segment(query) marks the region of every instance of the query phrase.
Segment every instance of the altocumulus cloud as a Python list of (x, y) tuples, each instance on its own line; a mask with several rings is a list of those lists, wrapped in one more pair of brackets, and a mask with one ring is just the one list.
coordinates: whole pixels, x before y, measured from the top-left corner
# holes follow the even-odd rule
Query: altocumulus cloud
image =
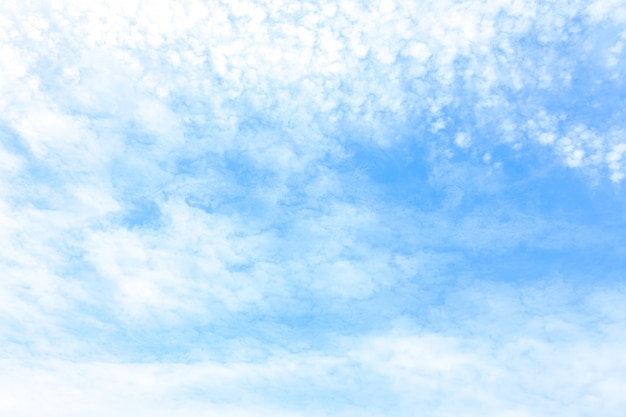
[(623, 416), (626, 411), (626, 361), (622, 353), (626, 337), (626, 254), (623, 180), (626, 176), (625, 70), (626, 6), (616, 1), (279, 1), (3, 1), (0, 11), (0, 412), (6, 416), (256, 415), (297, 416)]

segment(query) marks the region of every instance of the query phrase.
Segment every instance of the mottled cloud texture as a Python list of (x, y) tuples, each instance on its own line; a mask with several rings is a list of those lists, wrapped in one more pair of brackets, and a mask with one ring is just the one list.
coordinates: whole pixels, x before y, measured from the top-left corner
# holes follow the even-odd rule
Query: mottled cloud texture
[(0, 7), (0, 414), (8, 416), (387, 416), (623, 416), (626, 411), (626, 281), (625, 200), (626, 156), (626, 6), (620, 1), (294, 1), (4, 1)]

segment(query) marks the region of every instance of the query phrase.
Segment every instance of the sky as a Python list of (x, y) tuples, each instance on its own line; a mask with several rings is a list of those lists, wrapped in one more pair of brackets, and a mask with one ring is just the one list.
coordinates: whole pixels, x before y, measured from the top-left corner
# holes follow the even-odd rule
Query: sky
[(145, 416), (408, 417), (543, 417), (624, 416), (626, 412), (626, 34), (626, 3), (619, 0), (436, 0), (295, 0), (120, 0), (3, 0), (0, 4), (0, 415), (11, 417)]

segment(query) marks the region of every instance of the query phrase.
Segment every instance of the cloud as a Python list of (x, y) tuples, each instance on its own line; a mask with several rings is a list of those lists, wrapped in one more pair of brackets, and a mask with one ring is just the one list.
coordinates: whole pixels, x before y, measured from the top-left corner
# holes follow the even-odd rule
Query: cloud
[[(380, 333), (341, 339), (340, 345), (328, 346), (326, 352), (310, 352), (298, 355), (279, 353), (259, 361), (147, 363), (74, 362), (61, 360), (4, 362), (2, 411), (28, 416), (36, 409), (47, 409), (54, 415), (77, 415), (89, 411), (99, 416), (114, 411), (123, 416), (135, 413), (167, 413), (175, 409), (186, 415), (229, 411), (238, 415), (251, 415), (255, 412), (268, 410), (281, 415), (325, 415), (331, 411), (342, 415), (378, 415), (382, 412), (396, 412), (403, 416), (422, 411), (438, 417), (463, 412), (472, 415), (569, 415), (582, 412), (598, 412), (616, 417), (623, 408), (624, 364), (619, 353), (623, 338), (623, 291), (594, 290), (583, 297), (566, 284), (553, 282), (547, 286), (528, 285), (521, 289), (508, 286), (478, 285), (458, 295), (470, 301), (464, 311), (444, 319), (447, 323), (436, 332), (424, 329), (416, 322), (397, 321), (393, 329)], [(25, 400), (34, 387), (42, 393), (35, 402)], [(485, 304), (484, 291), (489, 291), (489, 301)], [(480, 312), (468, 317), (467, 309)], [(534, 310), (530, 321), (525, 310)], [(453, 322), (463, 315), (460, 327)]]
[(625, 169), (622, 5), (611, 1), (534, 3), (514, 1), (450, 2), (242, 2), (4, 2), (0, 8), (0, 262), (0, 320), (2, 411), (8, 415), (160, 414), (305, 415), (572, 415), (593, 413), (620, 415), (624, 368), (618, 352), (623, 340), (623, 182)]
[[(388, 9), (351, 3), (337, 7), (331, 3), (291, 8), (245, 2), (229, 8), (214, 4), (209, 15), (207, 6), (196, 2), (184, 8), (175, 3), (153, 5), (91, 4), (92, 14), (81, 4), (68, 6), (79, 19), (70, 24), (66, 13), (22, 19), (24, 29), (8, 41), (8, 53), (17, 56), (15, 42), (26, 42), (32, 51), (26, 65), (37, 65), (51, 55), (61, 64), (60, 71), (70, 78), (64, 81), (54, 73), (45, 74), (47, 85), (70, 81), (69, 96), (91, 100), (91, 106), (109, 102), (106, 112), (136, 104), (139, 124), (147, 127), (148, 115), (169, 124), (201, 119), (208, 109), (220, 123), (247, 123), (241, 116), (267, 109), (272, 101), (279, 112), (272, 117), (281, 124), (298, 123), (299, 128), (308, 128), (311, 121), (297, 119), (304, 112), (326, 131), (339, 121), (354, 129), (365, 120), (369, 126), (358, 133), (385, 146), (407, 133), (395, 131), (404, 123), (418, 116), (433, 124), (441, 123), (441, 111), (454, 111), (460, 104), (479, 117), (479, 125), (491, 124), (490, 119), (517, 118), (513, 109), (528, 106), (522, 113), (537, 111), (550, 104), (548, 92), (566, 90), (573, 71), (592, 65), (592, 61), (577, 64), (578, 58), (557, 45), (560, 41), (586, 48), (593, 42), (595, 53), (617, 51), (615, 42), (608, 45), (603, 39), (614, 34), (595, 30), (594, 22), (582, 33), (575, 20), (608, 15), (599, 3), (586, 9), (583, 2), (562, 10), (560, 4), (524, 6), (516, 2), (468, 4), (425, 4), (419, 7), (412, 3), (390, 5)], [(186, 115), (174, 123), (175, 115), (157, 116), (183, 97), (207, 103), (195, 112), (183, 105)], [(59, 34), (48, 48), (34, 41), (46, 30)], [(506, 93), (512, 85), (514, 92), (523, 89), (531, 95)], [(528, 32), (535, 43), (519, 42)], [(610, 52), (612, 65), (619, 63), (619, 55)], [(550, 132), (539, 132), (543, 142), (549, 141)], [(171, 141), (182, 134), (167, 131)], [(149, 97), (129, 97), (132, 91)], [(583, 45), (581, 34), (589, 37)], [(547, 46), (551, 53), (540, 54)]]

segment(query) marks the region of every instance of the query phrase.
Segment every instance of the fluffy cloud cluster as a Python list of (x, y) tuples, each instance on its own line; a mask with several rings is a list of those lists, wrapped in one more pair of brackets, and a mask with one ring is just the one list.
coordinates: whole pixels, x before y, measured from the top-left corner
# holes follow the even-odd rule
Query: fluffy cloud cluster
[[(38, 153), (46, 146), (34, 131), (22, 132), (32, 119), (65, 136), (64, 143), (86, 132), (78, 116), (97, 116), (99, 120), (91, 129), (100, 132), (105, 118), (134, 124), (160, 148), (180, 148), (185, 134), (210, 142), (213, 150), (237, 147), (238, 129), (259, 119), (280, 129), (307, 131), (306, 145), (293, 140), (289, 145), (264, 144), (262, 148), (280, 147), (262, 155), (290, 170), (303, 163), (297, 155), (333, 150), (313, 132), (342, 141), (356, 136), (386, 146), (400, 139), (415, 140), (432, 130), (453, 137), (471, 125), (483, 137), (492, 129), (505, 141), (525, 143), (525, 127), (530, 123), (530, 136), (545, 144), (554, 132), (535, 118), (548, 106), (551, 117), (561, 120), (557, 137), (584, 124), (608, 148), (600, 156), (585, 154), (584, 163), (607, 168), (615, 181), (619, 181), (622, 165), (612, 153), (611, 147), (623, 143), (620, 99), (604, 97), (613, 90), (623, 90), (619, 76), (623, 63), (623, 34), (606, 28), (606, 19), (619, 19), (621, 7), (602, 2), (554, 2), (543, 4), (515, 1), (485, 1), (477, 3), (359, 2), (286, 3), (280, 2), (185, 2), (132, 2), (97, 3), (5, 4), (3, 41), (4, 105), (7, 122), (30, 139), (29, 144)], [(552, 141), (569, 166), (580, 156), (581, 147)], [(595, 100), (612, 120), (609, 130), (602, 121), (584, 119)], [(287, 154), (293, 155), (291, 166), (285, 166)], [(62, 129), (71, 129), (74, 135), (65, 135)], [(594, 83), (591, 73), (602, 74)]]

